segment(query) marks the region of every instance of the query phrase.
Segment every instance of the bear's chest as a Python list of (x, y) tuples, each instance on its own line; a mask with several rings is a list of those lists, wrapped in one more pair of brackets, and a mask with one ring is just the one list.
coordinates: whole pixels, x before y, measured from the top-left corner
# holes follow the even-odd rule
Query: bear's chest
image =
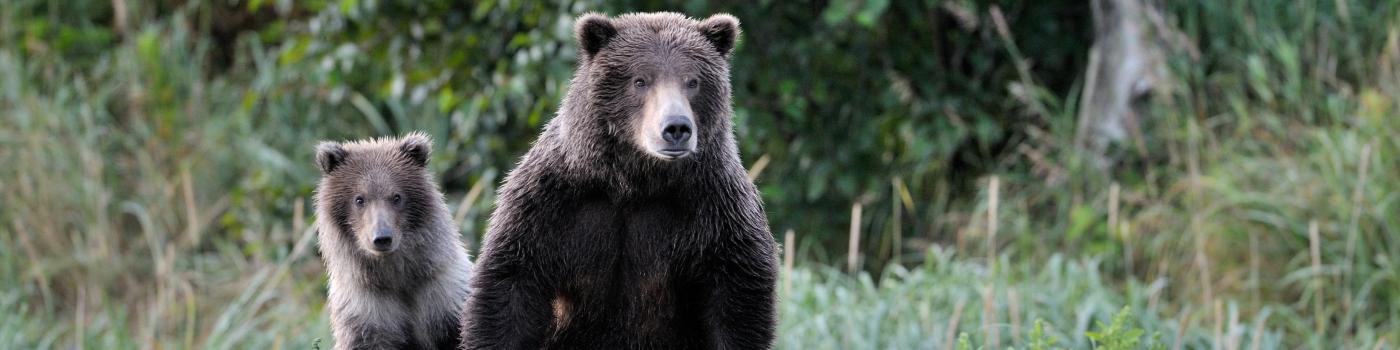
[(565, 272), (557, 277), (556, 296), (552, 303), (556, 321), (570, 320), (574, 326), (587, 325), (633, 328), (634, 334), (669, 333), (665, 329), (681, 320), (694, 318), (683, 300), (698, 298), (690, 295), (701, 291), (697, 284), (700, 279), (698, 270), (707, 237), (711, 236), (699, 221), (695, 207), (667, 201), (644, 201), (625, 205), (615, 205), (603, 202), (589, 202), (577, 206), (578, 210), (559, 218), (561, 222), (556, 231), (560, 250), (564, 255), (557, 261)]
[(563, 252), (570, 253), (576, 257), (573, 262), (599, 262), (648, 265), (690, 258), (703, 249), (710, 230), (700, 224), (697, 207), (668, 200), (661, 199), (624, 204), (615, 204), (599, 201), (582, 201), (573, 210), (559, 218), (555, 231)]

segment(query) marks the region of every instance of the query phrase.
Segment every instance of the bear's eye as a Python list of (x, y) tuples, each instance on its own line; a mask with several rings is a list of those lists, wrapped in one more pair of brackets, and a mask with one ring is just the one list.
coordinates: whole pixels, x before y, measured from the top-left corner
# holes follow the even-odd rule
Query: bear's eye
[(397, 194), (395, 194), (392, 198), (392, 203), (396, 205), (401, 203), (401, 195)]
[(364, 200), (363, 196), (356, 196), (354, 200), (356, 206), (361, 208), (364, 204)]
[(638, 78), (633, 81), (634, 86), (638, 88), (645, 88), (647, 85), (646, 79)]
[(698, 88), (699, 84), (698, 80), (693, 78), (692, 78), (686, 81), (686, 88), (689, 89), (694, 89)]

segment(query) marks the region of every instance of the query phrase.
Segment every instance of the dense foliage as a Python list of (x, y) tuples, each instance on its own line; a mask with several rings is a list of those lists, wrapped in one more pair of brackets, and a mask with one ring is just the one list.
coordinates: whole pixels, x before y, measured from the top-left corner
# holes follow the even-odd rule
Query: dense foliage
[[(245, 89), (241, 112), (253, 118), (288, 123), (285, 135), (265, 135), (275, 149), (291, 151), (296, 159), (305, 159), (307, 139), (350, 138), (425, 129), (445, 143), (443, 178), (449, 191), (464, 191), (477, 181), (507, 172), (556, 108), (573, 66), (572, 19), (585, 10), (612, 12), (672, 9), (699, 15), (727, 11), (744, 19), (742, 47), (733, 64), (740, 143), (749, 163), (766, 158), (760, 183), (778, 231), (789, 228), (833, 246), (850, 218), (826, 214), (842, 211), (854, 202), (883, 203), (894, 184), (914, 198), (958, 199), (970, 189), (968, 179), (994, 168), (1025, 125), (1044, 125), (1049, 112), (1033, 94), (1052, 96), (1049, 89), (1066, 92), (1082, 69), (1082, 57), (1090, 41), (1088, 7), (1075, 1), (1049, 6), (1012, 5), (1004, 9), (1013, 37), (999, 37), (982, 3), (852, 1), (821, 6), (791, 2), (759, 4), (694, 1), (675, 9), (658, 3), (482, 2), (470, 4), (449, 1), (399, 2), (278, 3), (253, 1), (241, 6), (158, 6), (129, 9), (153, 17), (183, 14), (196, 37), (207, 26), (217, 40), (191, 43), (194, 50), (214, 50), (210, 74), (241, 80), (256, 76)], [(36, 43), (56, 39), (67, 55), (82, 55), (116, 43), (116, 35), (100, 25), (111, 9), (68, 9), (37, 5), (24, 8), (34, 14), (21, 38)], [(49, 11), (79, 18), (62, 18), (88, 30), (73, 43), (43, 29), (55, 26), (44, 19)], [(922, 205), (908, 217), (910, 234), (929, 235), (947, 230), (920, 220), (937, 215), (942, 206)], [(1035, 52), (1036, 69), (1020, 77), (1012, 61), (1018, 50)], [(269, 186), (306, 189), (312, 181), (304, 170)], [(887, 207), (879, 206), (870, 216), (888, 218)], [(155, 39), (158, 29), (137, 34), (140, 39)]]

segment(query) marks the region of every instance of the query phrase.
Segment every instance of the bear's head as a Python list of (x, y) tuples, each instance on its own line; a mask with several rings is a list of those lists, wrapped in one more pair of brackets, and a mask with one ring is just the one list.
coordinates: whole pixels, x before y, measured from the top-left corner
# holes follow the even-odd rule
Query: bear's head
[(719, 152), (726, 142), (731, 143), (729, 59), (739, 34), (739, 20), (727, 14), (719, 14), (699, 21), (676, 13), (644, 13), (622, 15), (614, 18), (588, 13), (576, 21), (575, 32), (579, 46), (580, 68), (571, 86), (567, 103), (583, 103), (587, 105), (569, 107), (588, 120), (574, 123), (592, 123), (587, 129), (606, 134), (591, 141), (605, 140), (634, 148), (652, 159), (667, 162), (690, 157), (699, 152)]
[(423, 227), (430, 221), (434, 210), (442, 210), (434, 203), (442, 201), (426, 167), (431, 150), (431, 139), (420, 133), (411, 133), (400, 139), (390, 138), (345, 142), (322, 142), (316, 148), (316, 162), (323, 176), (316, 191), (316, 204), (319, 220), (329, 220), (323, 228), (330, 232), (322, 232), (323, 244), (337, 245), (336, 249), (367, 258), (379, 258), (391, 253), (405, 245), (413, 245), (417, 235), (425, 234)]

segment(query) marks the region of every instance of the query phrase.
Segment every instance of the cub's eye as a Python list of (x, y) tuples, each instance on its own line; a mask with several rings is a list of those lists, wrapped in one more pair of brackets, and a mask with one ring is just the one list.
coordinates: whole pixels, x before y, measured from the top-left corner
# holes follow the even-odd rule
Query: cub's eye
[(686, 81), (686, 88), (689, 89), (694, 89), (698, 88), (699, 84), (698, 80), (693, 78)]
[(402, 195), (396, 194), (392, 197), (392, 200), (393, 204), (400, 204), (402, 199), (401, 196)]
[(638, 78), (633, 81), (634, 86), (638, 88), (645, 88), (647, 85), (646, 79)]
[(354, 200), (356, 206), (361, 208), (364, 204), (364, 200), (363, 196), (356, 196)]

